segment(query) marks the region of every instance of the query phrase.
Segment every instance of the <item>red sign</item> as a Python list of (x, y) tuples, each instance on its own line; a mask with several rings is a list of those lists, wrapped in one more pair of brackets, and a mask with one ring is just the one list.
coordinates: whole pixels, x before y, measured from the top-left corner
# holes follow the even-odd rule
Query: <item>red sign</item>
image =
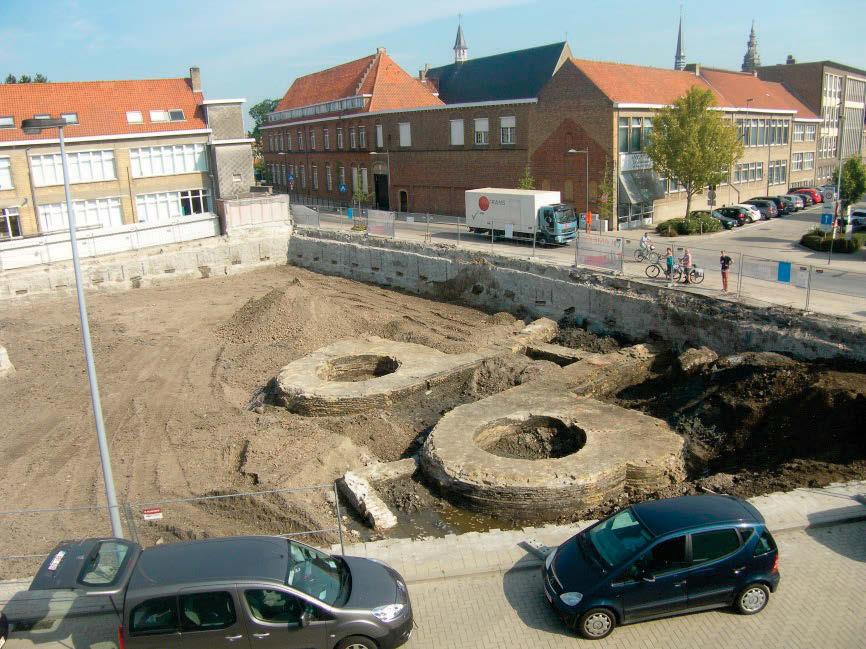
[(486, 212), (489, 208), (490, 204), (489, 199), (485, 196), (481, 196), (478, 202), (480, 210)]
[(144, 521), (159, 520), (163, 518), (161, 508), (157, 507), (150, 508), (146, 508), (142, 510), (143, 517)]

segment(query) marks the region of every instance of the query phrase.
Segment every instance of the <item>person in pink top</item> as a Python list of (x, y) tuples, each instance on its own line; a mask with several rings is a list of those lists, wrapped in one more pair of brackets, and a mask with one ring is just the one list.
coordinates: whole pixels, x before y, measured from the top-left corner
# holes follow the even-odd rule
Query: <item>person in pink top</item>
[(684, 256), (682, 257), (681, 262), (683, 269), (683, 275), (684, 279), (683, 283), (690, 284), (690, 272), (692, 268), (693, 262), (691, 253), (687, 247), (684, 252)]

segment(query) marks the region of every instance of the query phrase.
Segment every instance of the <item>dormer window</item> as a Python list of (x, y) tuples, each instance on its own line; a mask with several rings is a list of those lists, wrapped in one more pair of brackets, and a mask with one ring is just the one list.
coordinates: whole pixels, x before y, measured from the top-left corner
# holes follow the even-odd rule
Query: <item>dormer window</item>
[(13, 116), (0, 116), (0, 128), (15, 128), (15, 121)]
[(176, 122), (177, 121), (185, 121), (184, 111), (180, 109), (172, 109), (168, 111), (170, 121)]
[(77, 113), (61, 113), (61, 118), (65, 120), (67, 124), (79, 124)]
[(151, 122), (166, 122), (170, 120), (169, 115), (167, 111), (163, 110), (150, 110), (149, 113)]
[(143, 116), (141, 111), (126, 111), (126, 119), (129, 124), (138, 124), (143, 123)]
[(33, 116), (36, 119), (51, 119), (51, 116), (48, 114), (37, 114)]

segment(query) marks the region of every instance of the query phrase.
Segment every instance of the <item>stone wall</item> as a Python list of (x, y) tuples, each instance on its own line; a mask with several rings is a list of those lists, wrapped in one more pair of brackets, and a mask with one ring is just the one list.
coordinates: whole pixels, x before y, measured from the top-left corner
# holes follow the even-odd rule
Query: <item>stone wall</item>
[(783, 352), (803, 359), (845, 357), (866, 361), (866, 348), (859, 343), (860, 336), (851, 335), (851, 324), (834, 317), (806, 315), (792, 309), (749, 306), (695, 294), (671, 290), (632, 279), (494, 255), (483, 255), (446, 246), (426, 246), (403, 241), (364, 238), (358, 235), (298, 230), (289, 243), (289, 263), (308, 269), (398, 289), (434, 299), (459, 302), (493, 312), (505, 310), (526, 318), (547, 317), (557, 320), (566, 318), (595, 330), (618, 335), (633, 340), (664, 340), (679, 348), (707, 346), (722, 354), (751, 350)]

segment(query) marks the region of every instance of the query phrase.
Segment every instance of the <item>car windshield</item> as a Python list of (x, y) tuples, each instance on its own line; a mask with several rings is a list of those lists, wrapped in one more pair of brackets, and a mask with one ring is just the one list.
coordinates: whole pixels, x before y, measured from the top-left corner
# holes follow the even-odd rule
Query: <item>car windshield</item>
[(607, 565), (612, 568), (647, 547), (653, 537), (649, 530), (635, 517), (631, 509), (626, 509), (590, 528), (587, 535), (591, 543)]
[(341, 601), (346, 601), (350, 584), (350, 573), (342, 559), (324, 553), (303, 544), (289, 540), (289, 560), (287, 570), (286, 581), (288, 585), (329, 605), (334, 605)]
[(568, 208), (566, 209), (560, 209), (556, 210), (555, 214), (557, 223), (563, 224), (568, 223), (572, 223), (576, 221), (575, 213), (573, 208)]

